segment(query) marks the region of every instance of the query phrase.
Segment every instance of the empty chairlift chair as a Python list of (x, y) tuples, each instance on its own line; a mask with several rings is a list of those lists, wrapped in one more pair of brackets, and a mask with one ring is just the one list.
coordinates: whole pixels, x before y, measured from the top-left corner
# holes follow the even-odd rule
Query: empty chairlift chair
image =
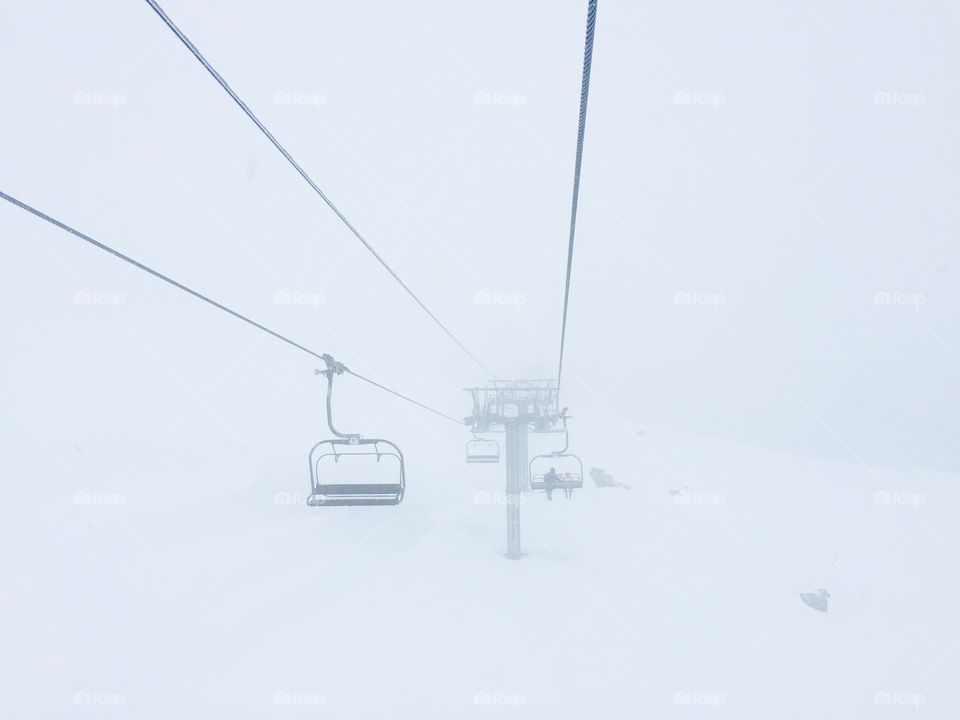
[(545, 491), (548, 499), (552, 500), (552, 494), (554, 490), (563, 490), (565, 497), (571, 498), (573, 490), (583, 488), (583, 464), (579, 457), (568, 452), (569, 444), (569, 435), (567, 427), (567, 417), (563, 416), (565, 439), (565, 445), (561, 450), (545, 454), (534, 456), (531, 460), (529, 466), (529, 480), (531, 489)]
[(394, 443), (383, 439), (365, 438), (358, 434), (345, 434), (337, 431), (332, 421), (332, 391), (334, 374), (342, 374), (347, 369), (340, 363), (325, 355), (327, 369), (319, 372), (327, 376), (327, 392), (326, 407), (329, 430), (336, 437), (318, 442), (309, 453), (311, 492), (306, 504), (315, 507), (396, 505), (402, 501), (405, 490), (405, 470), (403, 454)]
[(466, 459), (466, 463), (498, 463), (500, 460), (500, 447), (498, 441), (480, 438), (474, 435), (474, 439), (467, 442), (465, 447)]

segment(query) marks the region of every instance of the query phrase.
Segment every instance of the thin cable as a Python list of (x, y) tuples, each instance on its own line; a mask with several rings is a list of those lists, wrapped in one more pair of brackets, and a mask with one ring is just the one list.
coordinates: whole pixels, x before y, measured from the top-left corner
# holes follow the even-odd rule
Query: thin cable
[[(12, 204), (94, 246), (118, 258), (240, 320), (286, 343), (291, 346), (325, 362), (329, 356), (314, 351), (187, 286), (148, 266), (56, 219), (18, 199), (0, 190), (0, 198)], [(347, 370), (351, 374), (360, 379), (419, 407), (463, 425), (462, 422), (411, 398), (369, 379)]]
[(466, 424), (462, 419), (457, 419), (440, 411), (434, 409), (398, 392), (380, 384), (353, 371), (348, 368), (343, 368), (346, 372), (360, 380), (413, 404), (451, 421), (462, 427)]
[(399, 284), (459, 348), (487, 373), (496, 377), (438, 318), (399, 276), (319, 187), (287, 150), (266, 127), (190, 40), (176, 25), (155, 0), (145, 0), (157, 14), (241, 109), (288, 162), (310, 186), (353, 234)]
[(595, 28), (597, 7), (597, 0), (589, 0), (588, 7), (583, 68), (574, 180), (567, 259), (559, 360), (557, 378), (557, 407), (559, 407), (559, 393), (562, 376), (572, 268), (583, 151), (589, 91)]
[(0, 197), (9, 202), (43, 220), (126, 262), (183, 291), (273, 336), (294, 347), (319, 359), (323, 359), (323, 355), (307, 348), (288, 338), (239, 313), (136, 260), (100, 242), (35, 208), (1, 191)]

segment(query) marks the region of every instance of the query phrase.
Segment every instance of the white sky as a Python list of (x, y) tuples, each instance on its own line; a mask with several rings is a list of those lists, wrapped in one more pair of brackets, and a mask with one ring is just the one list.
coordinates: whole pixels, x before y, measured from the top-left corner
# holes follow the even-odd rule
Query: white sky
[[(569, 334), (568, 404), (587, 419), (593, 408), (684, 430), (840, 459), (959, 469), (956, 367), (960, 355), (956, 271), (958, 247), (958, 10), (943, 2), (809, 2), (602, 3), (599, 14)], [(584, 2), (192, 3), (170, 0), (164, 7), (321, 186), (435, 312), (502, 376), (554, 375), (582, 52)], [(4, 190), (318, 349), (457, 416), (470, 410), (460, 387), (486, 379), (411, 302), (179, 44), (144, 2), (43, 3), (5, 0), (0, 8), (0, 52), (5, 68), (0, 185)], [(85, 434), (148, 436), (182, 411), (178, 392), (217, 387), (209, 400), (217, 413), (256, 425), (265, 411), (296, 430), (320, 418), (312, 362), (9, 207), (0, 210), (3, 358), (5, 427), (43, 427), (57, 443)], [(408, 428), (408, 411), (354, 386), (348, 419), (385, 419), (388, 428)], [(123, 295), (122, 308), (77, 306), (75, 292)], [(299, 292), (316, 305), (277, 305), (276, 293)], [(518, 304), (477, 304), (484, 291)]]

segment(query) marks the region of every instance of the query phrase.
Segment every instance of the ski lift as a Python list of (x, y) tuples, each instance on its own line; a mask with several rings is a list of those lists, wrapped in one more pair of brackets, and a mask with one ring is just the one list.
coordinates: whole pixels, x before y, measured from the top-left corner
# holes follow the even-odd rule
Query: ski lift
[[(344, 372), (347, 368), (328, 355), (323, 355), (328, 369), (315, 371), (327, 377), (326, 411), (329, 429), (337, 437), (318, 442), (309, 453), (311, 492), (306, 504), (313, 507), (397, 505), (402, 501), (405, 489), (405, 470), (403, 454), (394, 443), (383, 439), (364, 438), (358, 434), (345, 434), (337, 431), (332, 422), (332, 400), (333, 376)], [(371, 482), (371, 460), (375, 461), (378, 474), (389, 473), (390, 480)]]
[(467, 463), (498, 463), (500, 460), (500, 448), (499, 444), (496, 440), (480, 438), (474, 433), (474, 439), (467, 441), (465, 448), (466, 460)]
[(545, 454), (534, 456), (529, 465), (529, 480), (531, 490), (545, 490), (548, 499), (552, 501), (552, 494), (554, 490), (563, 490), (565, 497), (570, 499), (574, 490), (583, 488), (583, 464), (579, 457), (574, 454), (568, 452), (569, 444), (569, 434), (567, 426), (567, 415), (561, 415), (564, 427), (565, 443), (561, 450)]

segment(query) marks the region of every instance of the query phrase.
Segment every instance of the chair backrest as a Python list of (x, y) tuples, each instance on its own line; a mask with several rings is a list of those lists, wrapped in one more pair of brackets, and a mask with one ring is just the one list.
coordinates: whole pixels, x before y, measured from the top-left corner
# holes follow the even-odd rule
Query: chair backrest
[[(531, 489), (545, 489), (548, 485), (552, 487), (561, 487), (580, 488), (583, 484), (583, 465), (581, 459), (572, 453), (558, 452), (534, 456), (529, 463), (528, 474)], [(550, 468), (554, 468), (558, 479), (549, 484), (545, 479)]]
[(402, 453), (397, 446), (388, 441), (380, 439), (338, 439), (319, 441), (310, 452), (311, 498), (307, 503), (314, 506), (359, 505), (394, 505), (402, 501), (405, 491), (405, 466)]
[(500, 461), (500, 446), (495, 440), (475, 439), (467, 441), (465, 448), (466, 463), (495, 463)]

